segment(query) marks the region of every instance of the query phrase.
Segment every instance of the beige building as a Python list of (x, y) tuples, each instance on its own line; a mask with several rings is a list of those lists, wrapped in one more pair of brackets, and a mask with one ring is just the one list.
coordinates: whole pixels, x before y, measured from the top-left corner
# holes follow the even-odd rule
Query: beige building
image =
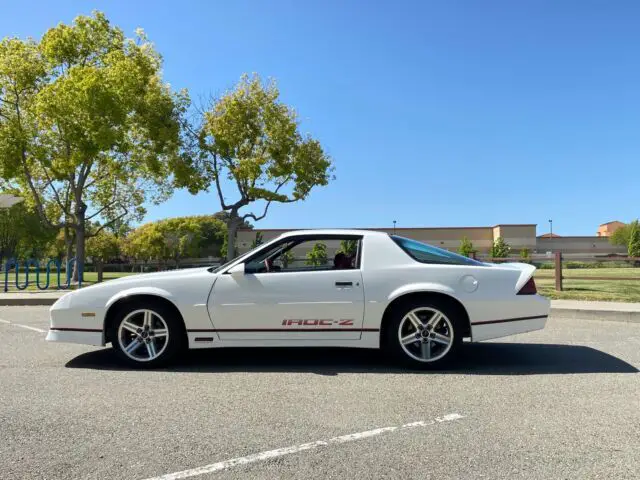
[(614, 253), (624, 255), (627, 251), (626, 246), (620, 246), (612, 245), (607, 237), (589, 236), (567, 236), (555, 237), (538, 237), (536, 249), (537, 253), (556, 252), (560, 252), (570, 254), (605, 255)]
[[(480, 254), (488, 252), (494, 240), (500, 236), (516, 250), (527, 248), (532, 252), (536, 247), (536, 224), (501, 224), (496, 226), (483, 227), (405, 228), (399, 227), (395, 229), (396, 234), (450, 250), (456, 251), (460, 245), (462, 238), (466, 236), (473, 244)], [(262, 232), (263, 242), (269, 241), (279, 235), (293, 229), (259, 229), (251, 230), (243, 229), (238, 231), (237, 244), (239, 254), (243, 253), (250, 249), (256, 237), (256, 232)], [(394, 228), (367, 228), (367, 230), (375, 230), (393, 234)]]
[[(536, 224), (499, 224), (494, 226), (480, 227), (453, 227), (395, 228), (395, 234), (420, 241), (452, 251), (457, 251), (462, 240), (466, 235), (480, 255), (487, 253), (495, 239), (501, 236), (512, 248), (513, 254), (517, 256), (522, 248), (527, 248), (531, 253), (545, 254), (549, 252), (560, 252), (570, 254), (603, 255), (615, 253), (625, 255), (626, 247), (614, 246), (609, 243), (608, 235), (588, 236), (562, 236), (545, 234), (540, 236), (536, 236)], [(279, 235), (293, 229), (240, 229), (238, 233), (237, 241), (238, 253), (243, 253), (249, 250), (256, 237), (256, 232), (262, 232), (263, 242), (269, 241)], [(368, 228), (368, 230), (382, 231), (390, 234), (394, 233), (394, 228)], [(607, 225), (622, 222), (609, 222)]]
[(610, 237), (616, 230), (625, 225), (623, 222), (617, 221), (612, 221), (600, 225), (597, 231), (597, 237)]

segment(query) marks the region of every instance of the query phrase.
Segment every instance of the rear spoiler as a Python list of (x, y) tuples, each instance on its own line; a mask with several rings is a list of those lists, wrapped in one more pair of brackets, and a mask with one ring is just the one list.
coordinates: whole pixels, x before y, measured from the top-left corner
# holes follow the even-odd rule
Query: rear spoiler
[(513, 263), (492, 264), (496, 266), (504, 267), (520, 271), (520, 275), (516, 283), (515, 288), (516, 293), (520, 291), (525, 284), (532, 278), (535, 271), (536, 267), (530, 264), (513, 262)]

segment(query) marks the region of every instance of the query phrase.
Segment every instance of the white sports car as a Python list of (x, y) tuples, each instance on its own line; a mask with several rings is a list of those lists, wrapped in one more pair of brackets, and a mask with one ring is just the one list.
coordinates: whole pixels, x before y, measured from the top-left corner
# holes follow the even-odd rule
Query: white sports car
[(64, 295), (51, 308), (48, 341), (77, 343), (102, 346), (110, 342), (118, 356), (136, 366), (157, 366), (175, 359), (185, 348), (250, 347), (339, 347), (382, 348), (391, 356), (414, 367), (440, 365), (453, 357), (465, 338), (477, 341), (542, 329), (549, 314), (550, 302), (537, 294), (533, 276), (535, 267), (527, 264), (487, 264), (409, 239), (380, 232), (357, 230), (311, 230), (286, 233), (219, 267), (189, 269), (130, 276), (88, 287)]

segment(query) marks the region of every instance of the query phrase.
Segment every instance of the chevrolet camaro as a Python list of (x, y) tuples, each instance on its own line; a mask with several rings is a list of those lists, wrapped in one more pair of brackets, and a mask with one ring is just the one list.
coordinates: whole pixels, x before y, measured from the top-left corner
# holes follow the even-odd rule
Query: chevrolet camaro
[(412, 367), (427, 367), (444, 364), (454, 358), (464, 339), (479, 341), (542, 329), (549, 315), (550, 301), (537, 293), (533, 275), (536, 267), (523, 263), (488, 264), (410, 239), (381, 232), (360, 230), (310, 230), (285, 233), (221, 266), (178, 270), (127, 276), (70, 292), (59, 299), (50, 309), (50, 328), (46, 340), (102, 346), (110, 343), (117, 355), (130, 364), (141, 367), (156, 367), (171, 362), (187, 349), (231, 347), (337, 347), (380, 348), (389, 356)]

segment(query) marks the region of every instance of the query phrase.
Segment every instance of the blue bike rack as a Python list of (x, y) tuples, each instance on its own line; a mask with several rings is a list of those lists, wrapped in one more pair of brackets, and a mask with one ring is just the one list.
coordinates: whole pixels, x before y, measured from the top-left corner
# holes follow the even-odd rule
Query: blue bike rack
[[(34, 266), (36, 279), (35, 281), (36, 287), (40, 290), (48, 290), (50, 285), (51, 267), (53, 264), (56, 268), (57, 280), (57, 289), (62, 290), (69, 289), (71, 285), (72, 265), (76, 262), (76, 258), (71, 258), (66, 263), (66, 280), (65, 284), (61, 284), (61, 261), (54, 259), (47, 261), (45, 271), (46, 281), (43, 287), (40, 282), (40, 262), (34, 259), (29, 259), (24, 261), (25, 273), (25, 281), (23, 285), (20, 285), (19, 278), (20, 262), (15, 259), (8, 259), (4, 266), (5, 271), (4, 292), (7, 292), (9, 287), (9, 272), (11, 268), (15, 268), (15, 287), (19, 290), (25, 290), (29, 285), (29, 279), (30, 267)], [(78, 289), (82, 287), (83, 271), (79, 271)]]

